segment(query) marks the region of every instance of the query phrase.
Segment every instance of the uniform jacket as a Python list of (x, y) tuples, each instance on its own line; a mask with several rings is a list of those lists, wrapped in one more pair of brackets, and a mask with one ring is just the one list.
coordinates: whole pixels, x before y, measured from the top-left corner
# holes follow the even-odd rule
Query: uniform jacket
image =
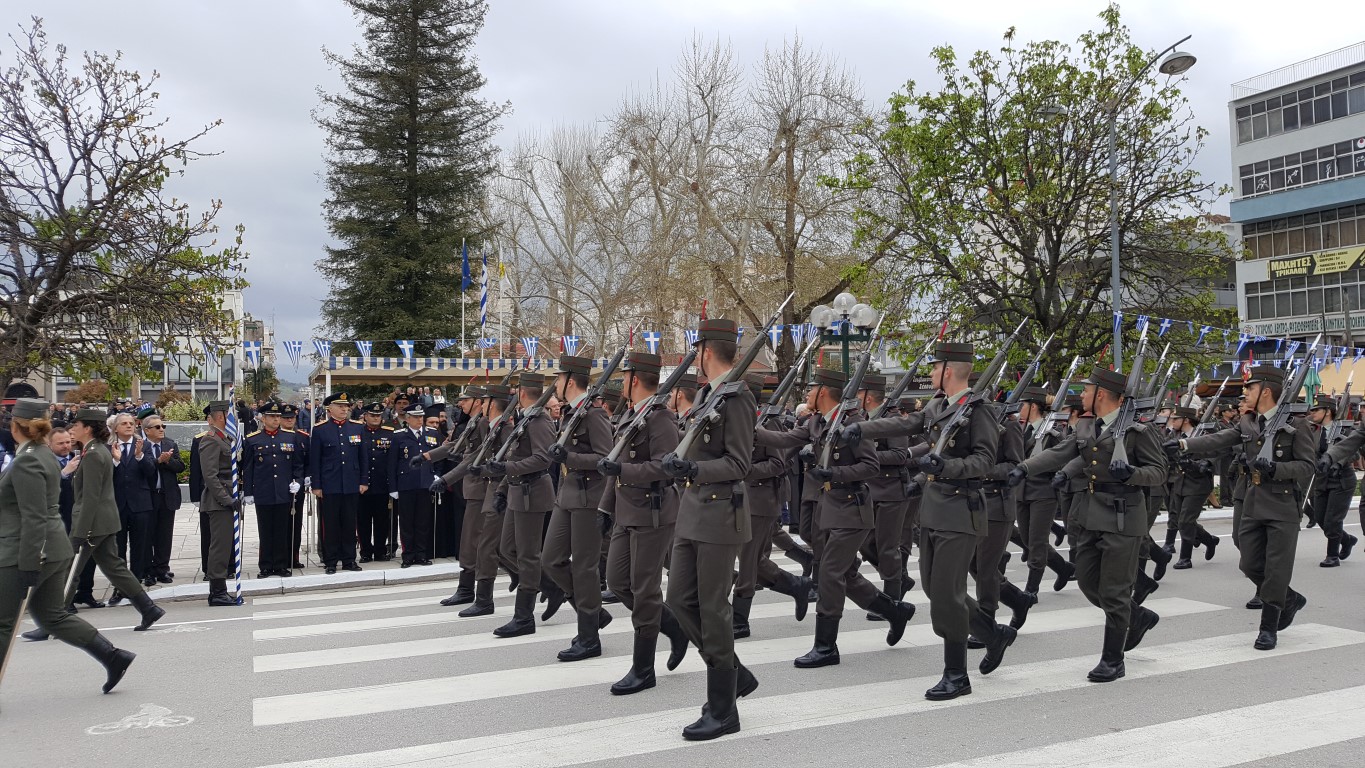
[(786, 452), (777, 448), (760, 444), (756, 440), (753, 451), (751, 469), (746, 477), (748, 501), (751, 517), (765, 519), (769, 522), (761, 522), (757, 525), (771, 525), (770, 519), (780, 516), (784, 495), (787, 467)]
[[(734, 394), (718, 405), (715, 419), (703, 427), (682, 458), (697, 462), (697, 475), (685, 484), (680, 501), (676, 534), (680, 538), (715, 544), (742, 544), (751, 538), (751, 524), (747, 501), (745, 479), (750, 471), (755, 433), (757, 402), (747, 386), (740, 385)], [(702, 404), (711, 394), (710, 384), (700, 390), (697, 402)], [(695, 408), (687, 415), (690, 426), (700, 408)]]
[(303, 451), (299, 450), (300, 438), (293, 430), (280, 429), (273, 434), (263, 430), (251, 433), (244, 439), (241, 466), (243, 495), (251, 495), (257, 505), (278, 505), (291, 503), (293, 496), (288, 487), (291, 482), (302, 482), (305, 470), (305, 459)]
[(366, 425), (362, 424), (362, 435), (364, 450), (367, 456), (367, 465), (366, 480), (367, 488), (366, 495), (377, 496), (386, 496), (391, 489), (388, 470), (388, 461), (395, 439), (396, 429), (385, 424), (373, 429)]
[[(1275, 437), (1274, 456), (1277, 465), (1274, 478), (1263, 478), (1258, 471), (1251, 470), (1243, 506), (1243, 519), (1289, 522), (1298, 522), (1301, 514), (1297, 499), (1301, 483), (1305, 485), (1315, 472), (1317, 453), (1317, 438), (1307, 418), (1290, 419), (1289, 429), (1283, 430)], [(1232, 428), (1186, 440), (1186, 451), (1193, 456), (1215, 456), (1241, 445), (1248, 462), (1254, 462), (1259, 455), (1263, 444), (1261, 432), (1264, 417), (1245, 413)]]
[[(591, 405), (585, 398), (577, 407), (588, 409), (564, 445), (568, 453), (563, 463), (563, 475), (559, 484), (557, 503), (563, 509), (596, 509), (601, 498), (606, 484), (597, 469), (597, 463), (609, 453), (613, 447), (612, 429), (608, 415), (603, 408)], [(566, 406), (561, 410), (561, 425), (566, 425), (571, 417), (572, 409)]]
[[(166, 438), (159, 442), (148, 441), (143, 450), (152, 455), (161, 487), (158, 492), (155, 477), (150, 484), (152, 495), (160, 494), (167, 509), (177, 510), (182, 502), (182, 495), (179, 487), (178, 474), (185, 469), (185, 464), (179, 453), (179, 448), (173, 439)], [(169, 454), (170, 458), (164, 464), (156, 461), (158, 454)]]
[(506, 475), (499, 488), (507, 493), (508, 510), (515, 512), (532, 512), (543, 513), (551, 510), (555, 501), (553, 485), (547, 473), (551, 463), (547, 449), (556, 439), (552, 422), (548, 414), (542, 411), (533, 417), (521, 417), (526, 426), (506, 455)]
[(386, 481), (389, 491), (404, 492), (420, 491), (427, 492), (435, 478), (432, 462), (424, 460), (415, 468), (410, 465), (410, 459), (439, 448), (440, 444), (439, 434), (436, 430), (424, 428), (415, 435), (411, 429), (406, 428), (389, 433), (393, 438), (393, 443), (387, 454), (386, 473)]
[[(1313, 485), (1313, 496), (1329, 491), (1347, 491), (1353, 495), (1357, 485), (1357, 476), (1349, 464), (1338, 465), (1337, 471), (1326, 474), (1317, 471)], [(1340, 435), (1329, 446), (1328, 439), (1329, 425), (1328, 429), (1318, 428), (1318, 452), (1320, 456), (1328, 452), (1329, 448), (1345, 439), (1346, 435)]]
[[(463, 498), (467, 501), (485, 499), (489, 482), (486, 478), (470, 476), (469, 471), (475, 454), (481, 445), (487, 440), (490, 424), (488, 420), (480, 416), (477, 421), (466, 425), (465, 429), (475, 430), (463, 448), (464, 453), (459, 462), (441, 477), (448, 487), (453, 487), (456, 482), (461, 482)], [(456, 441), (452, 440), (441, 445), (429, 453), (433, 462), (452, 457), (452, 451)]]
[(874, 439), (873, 446), (879, 469), (878, 473), (867, 481), (873, 502), (902, 502), (907, 499), (906, 488), (911, 476), (909, 469), (910, 457), (910, 438), (906, 435), (893, 435)]
[[(225, 434), (211, 429), (208, 433), (199, 438), (199, 448), (198, 457), (203, 485), (200, 510), (205, 513), (232, 509), (234, 501), (231, 491), (231, 442)], [(85, 468), (83, 460), (81, 469)]]
[(1025, 456), (1024, 429), (1017, 419), (1009, 418), (999, 426), (1000, 435), (997, 450), (996, 462), (989, 472), (985, 490), (988, 519), (992, 521), (1012, 523), (1017, 517), (1016, 496), (1005, 485), (1006, 477)]
[(53, 452), (40, 442), (28, 441), (18, 447), (8, 469), (0, 478), (0, 567), (16, 567), (23, 571), (39, 571), (43, 561), (56, 562), (71, 559), (73, 551), (59, 513), (60, 485), (60, 466)]
[(1171, 478), (1170, 494), (1173, 498), (1191, 496), (1205, 500), (1213, 489), (1214, 466), (1211, 460), (1184, 457), (1169, 463), (1171, 469), (1168, 474)]
[(620, 455), (621, 473), (604, 492), (600, 508), (613, 515), (617, 524), (626, 527), (656, 527), (676, 524), (679, 504), (679, 490), (672, 479), (663, 472), (662, 459), (675, 450), (680, 438), (675, 417), (665, 408), (656, 408), (647, 417), (643, 428), (636, 433), (632, 441)]
[[(144, 440), (142, 459), (135, 458), (135, 450), (131, 447), (123, 453), (121, 460), (114, 467), (113, 477), (116, 502), (121, 512), (145, 512), (153, 510), (151, 490), (155, 483), (157, 468), (152, 456), (152, 451)], [(129, 446), (136, 446), (136, 440), (129, 441)]]
[(74, 498), (73, 507), (73, 524), (71, 534), (73, 538), (85, 539), (117, 533), (121, 528), (118, 507), (114, 497), (112, 456), (107, 446), (93, 440), (86, 448), (72, 480)]
[[(1044, 432), (1040, 443), (1033, 424), (1024, 429), (1024, 445), (1026, 458), (1034, 456), (1055, 446), (1063, 439), (1061, 432), (1053, 429), (1054, 423), (1049, 416), (1045, 416), (1038, 425)], [(1057, 492), (1051, 485), (1051, 475), (1040, 474), (1029, 475), (1019, 490), (1019, 498), (1028, 501), (1039, 501), (1056, 500)]]
[(314, 425), (308, 450), (309, 472), (314, 490), (320, 489), (324, 496), (328, 494), (358, 494), (360, 484), (367, 484), (370, 475), (369, 454), (365, 447), (365, 426), (359, 422), (348, 420), (339, 423), (331, 419)]

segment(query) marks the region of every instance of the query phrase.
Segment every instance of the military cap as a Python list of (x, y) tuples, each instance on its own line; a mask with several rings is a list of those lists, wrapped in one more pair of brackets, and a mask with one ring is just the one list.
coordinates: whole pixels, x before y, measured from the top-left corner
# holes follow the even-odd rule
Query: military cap
[(424, 411), (424, 415), (426, 418), (437, 417), (444, 417), (446, 414), (446, 406), (443, 404), (434, 404), (426, 407)]
[[(592, 365), (592, 361), (590, 358), (570, 355), (561, 355), (558, 362), (558, 367), (561, 373), (580, 374), (586, 375), (591, 373)], [(524, 381), (525, 375), (522, 376)]]
[(135, 412), (135, 416), (136, 420), (140, 420), (156, 414), (156, 407), (150, 404), (145, 404)]
[(1248, 385), (1254, 383), (1264, 383), (1279, 387), (1283, 386), (1286, 372), (1282, 369), (1271, 366), (1260, 365), (1262, 366), (1256, 366), (1251, 369), (1250, 376), (1244, 383)]
[(657, 355), (646, 352), (630, 352), (624, 361), (623, 370), (628, 371), (637, 371), (657, 374), (661, 372), (662, 366), (662, 359)]
[(1123, 394), (1127, 385), (1127, 377), (1119, 372), (1097, 366), (1092, 369), (1091, 375), (1082, 383), (1093, 385), (1119, 395)]
[(15, 401), (12, 413), (13, 418), (28, 419), (40, 419), (48, 417), (50, 405), (44, 400), (33, 398), (20, 398)]
[[(412, 400), (411, 396), (406, 393), (399, 392), (394, 398), (395, 405), (400, 401), (411, 402)], [(326, 404), (326, 401), (323, 402)]]
[(284, 407), (280, 402), (273, 401), (266, 404), (260, 408), (258, 413), (262, 416), (269, 415), (283, 415)]
[(680, 375), (676, 383), (676, 388), (681, 389), (687, 389), (696, 390), (699, 386), (698, 378), (696, 373), (689, 371)]
[(1173, 416), (1191, 420), (1196, 420), (1199, 418), (1199, 414), (1194, 408), (1186, 406), (1176, 406), (1173, 411)]
[[(327, 396), (322, 402), (325, 407), (334, 403), (342, 405), (351, 405), (351, 402), (345, 392), (338, 392)], [(406, 396), (400, 394), (400, 398)]]
[(480, 399), (486, 396), (486, 390), (482, 387), (475, 385), (469, 385), (463, 389), (456, 400), (473, 399)]
[(285, 419), (297, 418), (299, 411), (297, 407), (292, 404), (284, 404), (281, 410), (281, 416)]
[(969, 342), (939, 342), (934, 349), (932, 362), (974, 362), (974, 345)]
[(1067, 393), (1063, 399), (1063, 406), (1074, 410), (1078, 410), (1082, 408), (1082, 399), (1080, 393)]
[(226, 400), (221, 400), (217, 401), (212, 401), (206, 406), (205, 411), (206, 414), (217, 412), (222, 412), (226, 413), (231, 411), (233, 407), (231, 402)]
[(756, 373), (747, 373), (743, 378), (751, 393), (757, 398), (761, 396), (766, 378), (762, 374)]
[[(108, 414), (104, 409), (92, 408), (87, 407), (78, 410), (75, 416), (75, 421), (90, 422), (103, 422), (108, 418)], [(203, 413), (208, 414), (208, 407), (206, 406)]]
[(606, 402), (610, 403), (614, 406), (623, 400), (623, 383), (618, 379), (610, 379), (604, 386), (601, 395), (601, 399)]
[(371, 403), (362, 410), (362, 413), (374, 415), (383, 415), (385, 410), (384, 406), (382, 402), (377, 401)]
[(734, 320), (719, 318), (702, 320), (698, 328), (697, 343), (710, 340), (725, 341), (737, 343), (738, 339), (738, 326)]
[(403, 415), (407, 417), (425, 417), (425, 407), (419, 402), (413, 402), (408, 408), (404, 410)]
[(816, 370), (814, 376), (816, 385), (841, 389), (847, 384), (848, 376), (841, 370), (821, 368)]
[(1236, 411), (1238, 408), (1236, 399), (1224, 399), (1219, 401), (1219, 410), (1223, 412), (1230, 411)]
[(494, 399), (506, 399), (512, 395), (512, 387), (501, 384), (491, 384), (486, 387), (487, 396)]
[(1323, 394), (1318, 394), (1316, 400), (1312, 407), (1312, 410), (1328, 410), (1335, 414), (1336, 410), (1336, 403), (1334, 398), (1329, 395)]
[(537, 372), (526, 372), (521, 374), (518, 382), (518, 386), (535, 387), (543, 387), (545, 383), (545, 376)]
[(862, 383), (862, 390), (874, 392), (885, 393), (888, 381), (886, 375), (869, 373), (864, 376)]
[(1046, 408), (1050, 406), (1052, 395), (1048, 390), (1038, 386), (1029, 386), (1024, 389), (1019, 398), (1019, 402), (1026, 402), (1041, 405)]

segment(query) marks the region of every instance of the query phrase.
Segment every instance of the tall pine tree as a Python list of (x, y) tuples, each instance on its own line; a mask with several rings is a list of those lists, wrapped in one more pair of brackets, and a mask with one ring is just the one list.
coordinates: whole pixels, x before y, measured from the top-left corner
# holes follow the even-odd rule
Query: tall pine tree
[[(386, 340), (460, 337), (460, 246), (464, 240), (474, 256), (481, 244), (478, 213), (496, 157), (492, 137), (509, 106), (479, 98), (485, 82), (471, 50), (487, 13), (484, 0), (345, 0), (364, 29), (364, 42), (349, 58), (324, 50), (327, 60), (339, 69), (345, 87), (340, 94), (321, 93), (322, 105), (314, 118), (328, 133), (325, 216), (336, 243), (319, 263), (331, 282), (331, 296), (323, 311), (323, 331), (339, 338)], [(376, 344), (374, 354), (398, 354), (394, 344)], [(432, 352), (429, 342), (417, 346), (419, 355)]]

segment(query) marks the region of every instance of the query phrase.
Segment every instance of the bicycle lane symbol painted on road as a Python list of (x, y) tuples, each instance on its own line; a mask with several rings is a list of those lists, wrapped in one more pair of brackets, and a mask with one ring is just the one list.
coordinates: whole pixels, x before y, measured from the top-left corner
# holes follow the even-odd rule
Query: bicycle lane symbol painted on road
[(194, 722), (194, 717), (173, 715), (170, 709), (154, 704), (142, 704), (138, 713), (125, 717), (118, 721), (91, 726), (84, 731), (89, 735), (107, 735), (134, 729), (146, 729), (154, 727), (180, 727)]

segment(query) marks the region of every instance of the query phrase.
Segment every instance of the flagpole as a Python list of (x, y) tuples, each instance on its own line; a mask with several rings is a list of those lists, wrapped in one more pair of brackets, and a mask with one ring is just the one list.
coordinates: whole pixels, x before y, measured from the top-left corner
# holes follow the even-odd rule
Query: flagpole
[(243, 513), (239, 482), (239, 455), (241, 443), (241, 425), (237, 422), (235, 406), (235, 384), (228, 389), (228, 415), (230, 447), (230, 470), (231, 492), (233, 500), (233, 559), (234, 565), (235, 599), (238, 605), (243, 603), (241, 585), (243, 542)]
[[(496, 250), (499, 267), (498, 295), (499, 335), (499, 345), (506, 344), (505, 327), (505, 315), (506, 309), (502, 302), (505, 298), (503, 287), (502, 274), (503, 276), (501, 249)], [(511, 357), (511, 349), (513, 345), (509, 344), (507, 357)]]
[(461, 311), (461, 356), (467, 355), (466, 314), (466, 303), (464, 300), (464, 294), (467, 289), (464, 282), (464, 265), (467, 264), (467, 255), (465, 239), (462, 237), (462, 266), (461, 289), (458, 295)]

